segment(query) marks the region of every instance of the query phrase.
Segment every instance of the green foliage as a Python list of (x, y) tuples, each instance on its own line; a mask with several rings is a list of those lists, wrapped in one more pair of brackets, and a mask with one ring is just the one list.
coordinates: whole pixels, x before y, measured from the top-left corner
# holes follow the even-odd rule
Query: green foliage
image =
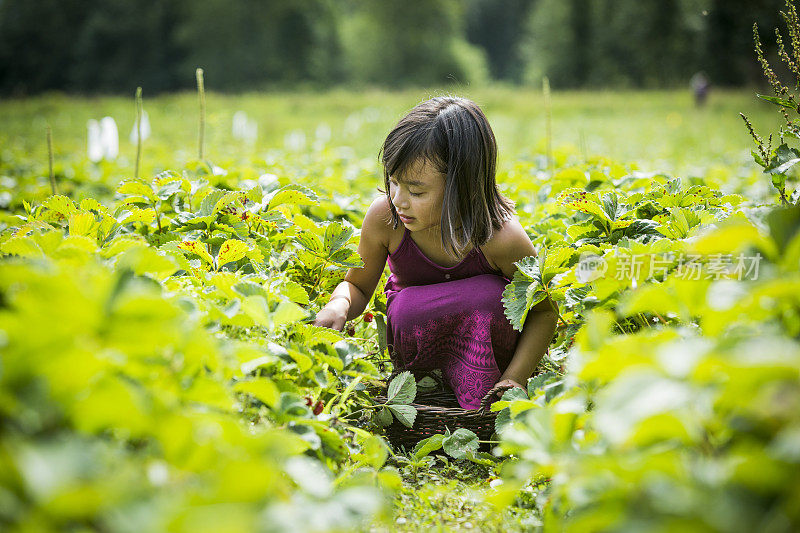
[[(309, 273), (321, 271), (315, 285), (330, 285), (343, 270), (341, 257), (357, 256), (350, 240), (352, 229), (333, 222), (321, 224), (305, 219), (306, 231), (324, 237), (323, 254), (304, 256), (305, 262), (289, 266), (283, 258), (305, 252), (304, 243), (291, 221), (299, 206), (316, 196), (309, 189), (300, 196), (283, 194), (281, 202), (263, 202), (261, 188), (225, 191), (187, 173), (161, 173), (151, 181), (127, 180), (121, 183), (111, 208), (89, 199), (77, 203), (65, 196), (52, 196), (13, 218), (0, 236), (3, 350), (0, 400), (5, 498), (12, 503), (0, 518), (7, 525), (30, 520), (47, 530), (84, 522), (117, 529), (117, 509), (139, 506), (138, 529), (196, 530), (202, 516), (212, 521), (203, 525), (215, 529), (223, 516), (203, 511), (208, 504), (226, 501), (236, 508), (235, 529), (270, 529), (263, 516), (285, 517), (310, 504), (350, 510), (325, 517), (326, 528), (347, 528), (380, 511), (391, 491), (390, 471), (379, 472), (387, 457), (383, 442), (345, 419), (364, 402), (361, 381), (377, 377), (376, 369), (357, 347), (340, 345), (338, 331), (310, 336), (300, 320), (307, 316)], [(371, 469), (372, 477), (352, 479), (352, 468)], [(396, 393), (398, 404), (414, 398), (405, 387)], [(33, 464), (62, 475), (43, 478)], [(317, 529), (316, 517), (305, 517), (306, 529)], [(283, 500), (286, 493), (296, 493), (295, 504)], [(402, 405), (389, 407), (412, 419)]]
[[(526, 389), (511, 389), (495, 404), (497, 436), (486, 443), (462, 429), (422, 441), (407, 457), (385, 445), (379, 425), (413, 423), (415, 394), (430, 384), (400, 375), (390, 385), (390, 402), (376, 405), (368, 392), (385, 373), (379, 327), (386, 302), (374, 300), (375, 322), (353, 321), (353, 336), (307, 324), (356, 257), (357, 225), (375, 189), (372, 149), (337, 150), (327, 146), (302, 152), (260, 150), (257, 156), (243, 155), (209, 127), (208, 156), (231, 152), (218, 166), (171, 153), (175, 146), (194, 147), (195, 125), (191, 119), (182, 138), (178, 126), (164, 131), (170, 140), (147, 145), (141, 180), (132, 180), (124, 162), (90, 164), (80, 155), (82, 136), (55, 135), (60, 195), (50, 196), (43, 156), (12, 139), (0, 156), (2, 197), (9, 200), (0, 212), (0, 478), (1, 529), (214, 530), (348, 530), (384, 526), (392, 494), (397, 528), (461, 527), (485, 530), (665, 528), (675, 524), (711, 529), (759, 529), (765, 522), (790, 531), (796, 523), (798, 336), (800, 332), (800, 215), (795, 208), (775, 209), (765, 204), (757, 173), (716, 163), (681, 178), (643, 172), (605, 157), (585, 157), (569, 147), (555, 149), (552, 169), (536, 153), (501, 165), (498, 178), (537, 247), (539, 256), (523, 259), (508, 290), (506, 313), (520, 326), (545, 290), (562, 318), (549, 350)], [(758, 276), (740, 276), (721, 259), (761, 255)], [(11, 114), (11, 133), (36, 119), (25, 106)], [(179, 98), (166, 104), (194, 113), (195, 97), (188, 106)], [(478, 444), (499, 444), (494, 456), (476, 451)], [(696, 269), (685, 260), (700, 255)]]
[[(781, 81), (766, 58), (756, 22), (753, 27), (756, 54), (765, 76), (770, 84), (775, 96), (756, 95), (760, 98), (773, 104), (778, 107), (785, 121), (778, 131), (781, 143), (776, 149), (772, 149), (773, 134), (769, 135), (766, 142), (756, 133), (751, 123), (743, 113), (740, 114), (757, 148), (753, 153), (753, 158), (764, 170), (778, 194), (782, 205), (797, 204), (800, 199), (800, 187), (795, 187), (794, 194), (787, 190), (787, 179), (797, 173), (792, 170), (800, 160), (800, 152), (795, 148), (789, 147), (784, 139), (800, 139), (800, 129), (788, 112), (792, 111), (797, 112), (798, 106), (795, 95), (788, 86)], [(798, 81), (800, 81), (800, 71), (797, 66), (796, 50), (800, 47), (800, 20), (793, 0), (786, 0), (786, 11), (781, 13), (788, 30), (790, 40), (789, 47), (785, 46), (779, 30), (775, 30), (778, 47), (779, 56)]]
[[(572, 270), (561, 275), (562, 298), (556, 298), (565, 325), (550, 353), (568, 352), (568, 371), (562, 376), (548, 372), (529, 380), (527, 394), (518, 388), (493, 404), (502, 453), (520, 459), (507, 481), (521, 483), (543, 476), (553, 479), (537, 499), (550, 528), (623, 530), (643, 524), (655, 527), (679, 523), (701, 524), (704, 528), (724, 530), (758, 528), (760, 524), (775, 520), (788, 530), (800, 523), (792, 481), (799, 473), (794, 455), (784, 453), (798, 420), (800, 349), (800, 301), (797, 297), (800, 232), (798, 208), (763, 209), (705, 186), (682, 187), (680, 181), (656, 177), (652, 182), (616, 181), (613, 193), (600, 193), (607, 181), (586, 194), (566, 188), (559, 199), (573, 214), (565, 219), (552, 218), (541, 250), (587, 250), (596, 258), (586, 269), (578, 257), (565, 263)], [(528, 287), (544, 285), (542, 253), (538, 263), (523, 264), (507, 292), (524, 295)], [(759, 260), (758, 275), (741, 276), (730, 262), (726, 268), (714, 267), (714, 254), (744, 254)], [(697, 276), (687, 276), (686, 262), (658, 259), (681, 254), (697, 255)], [(512, 318), (519, 318), (526, 305), (506, 302)], [(609, 225), (621, 214), (634, 221), (620, 229)], [(649, 228), (652, 221), (658, 232), (642, 231), (626, 234), (630, 227)], [(636, 255), (648, 259), (629, 270)], [(582, 221), (587, 230), (573, 230)]]

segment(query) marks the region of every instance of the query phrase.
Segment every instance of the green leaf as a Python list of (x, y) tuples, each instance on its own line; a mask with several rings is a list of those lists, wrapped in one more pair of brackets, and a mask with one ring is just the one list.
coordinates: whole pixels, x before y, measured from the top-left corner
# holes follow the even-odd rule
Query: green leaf
[(17, 255), (23, 257), (41, 257), (43, 253), (42, 249), (38, 246), (34, 240), (29, 237), (14, 236), (0, 245), (0, 252), (11, 255)]
[(123, 182), (118, 188), (116, 192), (119, 194), (134, 196), (144, 196), (152, 202), (156, 200), (156, 196), (149, 184), (139, 180), (130, 179)]
[(68, 197), (61, 195), (52, 195), (42, 202), (42, 207), (43, 207), (56, 212), (67, 218), (78, 210), (77, 209)]
[(218, 254), (217, 263), (217, 269), (229, 263), (237, 261), (243, 258), (248, 250), (247, 244), (242, 241), (234, 239), (227, 239), (221, 246)]
[(507, 428), (511, 426), (512, 420), (511, 418), (510, 409), (507, 407), (498, 412), (497, 416), (495, 420), (495, 433), (502, 434)]
[(528, 380), (528, 384), (527, 390), (529, 398), (533, 398), (537, 390), (539, 389), (552, 378), (556, 377), (556, 374), (553, 372), (546, 372), (533, 377)]
[(328, 256), (331, 256), (343, 247), (347, 242), (353, 233), (353, 228), (344, 226), (338, 222), (331, 222), (326, 226), (324, 234), (324, 247)]
[(505, 286), (503, 294), (504, 311), (512, 326), (516, 331), (521, 331), (529, 310), (548, 297), (541, 284), (540, 265), (545, 260), (547, 251), (543, 249), (539, 259), (532, 256), (526, 257), (516, 263), (517, 269), (514, 274), (513, 281)]
[(213, 265), (213, 259), (207, 249), (205, 244), (195, 241), (187, 241), (189, 240), (181, 242), (177, 245), (179, 249), (187, 251), (193, 253), (198, 256), (205, 261), (208, 265)]
[(226, 192), (218, 189), (212, 189), (209, 193), (204, 196), (201, 203), (200, 208), (197, 212), (197, 216), (205, 216), (214, 215), (214, 209), (218, 201), (226, 195)]
[(384, 427), (388, 426), (392, 424), (393, 420), (391, 413), (386, 407), (383, 407), (378, 410), (377, 418), (380, 425)]
[(790, 169), (799, 163), (800, 163), (800, 152), (784, 143), (777, 148), (775, 154), (769, 162), (769, 166), (765, 169), (765, 173), (772, 174), (784, 174)]
[(338, 251), (329, 257), (330, 261), (338, 265), (349, 268), (356, 268), (363, 267), (364, 264), (360, 257), (355, 251), (348, 248), (338, 250)]
[(285, 324), (298, 321), (306, 316), (306, 312), (304, 309), (293, 302), (289, 301), (280, 301), (272, 316), (272, 321), (275, 326), (279, 326)]
[(557, 198), (559, 202), (563, 205), (591, 215), (599, 220), (606, 221), (611, 221), (601, 205), (601, 201), (596, 194), (577, 188), (569, 188), (562, 191)]
[(303, 305), (309, 305), (309, 298), (307, 292), (301, 284), (291, 280), (284, 280), (280, 286), (280, 293), (294, 302)]
[(619, 208), (617, 196), (615, 192), (609, 192), (602, 196), (602, 204), (604, 212), (606, 213), (609, 219), (614, 220), (618, 217), (618, 208)]
[(264, 377), (248, 381), (240, 381), (233, 386), (233, 391), (246, 393), (254, 397), (263, 403), (274, 408), (277, 404), (280, 396), (280, 392), (274, 382), (268, 378)]
[[(245, 280), (235, 284), (230, 288), (238, 294), (246, 297), (255, 295), (264, 297), (266, 300), (268, 297), (268, 291), (261, 285), (254, 282)], [(232, 273), (228, 273), (229, 276)]]
[(298, 243), (313, 254), (319, 257), (324, 257), (324, 246), (321, 237), (311, 231), (304, 231), (297, 236)]
[(76, 213), (69, 217), (69, 235), (89, 235), (96, 225), (95, 217), (92, 213), (86, 212)]
[(504, 288), (502, 301), (504, 305), (504, 312), (506, 316), (515, 330), (521, 331), (523, 324), (528, 312), (527, 301), (528, 288), (531, 286), (531, 283), (515, 273), (514, 280)]
[(232, 204), (236, 204), (240, 197), (240, 193), (234, 191), (223, 193), (223, 195), (216, 202), (212, 210), (212, 214), (216, 214), (228, 207)]
[(412, 427), (418, 411), (411, 405), (388, 404), (387, 407), (402, 424), (410, 428)]
[(471, 452), (471, 451), (466, 454), (465, 458), (470, 461), (477, 464), (486, 466), (490, 466), (498, 463), (494, 456), (488, 453), (484, 452)]
[(388, 393), (387, 403), (402, 404), (408, 404), (412, 402), (416, 395), (416, 382), (414, 377), (410, 371), (404, 371), (396, 376), (390, 383), (388, 387)]
[(774, 104), (779, 106), (786, 107), (797, 110), (798, 108), (798, 103), (785, 99), (773, 96), (764, 95), (756, 94), (757, 97)]
[(441, 434), (436, 434), (418, 442), (414, 448), (412, 453), (416, 459), (420, 459), (428, 455), (433, 452), (442, 448), (445, 435)]
[(261, 296), (248, 296), (242, 299), (242, 311), (248, 316), (257, 324), (269, 328), (271, 327), (271, 320), (266, 299)]
[(283, 187), (272, 194), (267, 203), (267, 210), (273, 209), (279, 205), (285, 204), (294, 205), (312, 205), (317, 202), (318, 198), (314, 191), (307, 187), (300, 185), (292, 184)]
[(368, 464), (376, 469), (380, 469), (385, 463), (388, 456), (388, 450), (383, 439), (376, 435), (369, 435), (361, 441), (361, 453), (356, 455), (355, 459)]
[(314, 361), (305, 353), (293, 348), (288, 348), (287, 353), (297, 366), (297, 368), (300, 373), (304, 373), (314, 367)]
[(461, 459), (467, 456), (470, 452), (474, 454), (478, 451), (479, 445), (479, 439), (475, 433), (465, 428), (459, 428), (450, 435), (444, 438), (442, 442), (442, 447), (446, 453), (455, 459)]
[(528, 400), (528, 396), (527, 391), (517, 386), (505, 390), (501, 398), (501, 401), (505, 401), (512, 402), (518, 400)]

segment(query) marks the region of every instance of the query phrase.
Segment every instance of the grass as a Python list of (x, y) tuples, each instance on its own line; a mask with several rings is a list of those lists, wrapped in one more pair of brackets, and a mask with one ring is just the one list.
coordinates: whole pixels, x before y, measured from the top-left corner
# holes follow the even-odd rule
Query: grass
[[(683, 174), (698, 174), (720, 166), (746, 170), (753, 167), (748, 155), (752, 143), (737, 113), (745, 111), (759, 131), (773, 131), (779, 118), (772, 105), (758, 100), (752, 90), (713, 92), (705, 108), (695, 109), (688, 91), (610, 92), (553, 92), (553, 144), (584, 156), (601, 154), (617, 161), (637, 163), (643, 170)], [(335, 91), (328, 93), (282, 93), (227, 95), (207, 92), (206, 158), (223, 167), (265, 161), (271, 149), (284, 148), (287, 133), (304, 132), (307, 147), (313, 144), (320, 124), (330, 127), (330, 146), (349, 146), (354, 157), (375, 163), (381, 141), (404, 112), (426, 97), (448, 92), (444, 90), (414, 90), (387, 92), (374, 90), (358, 93)], [(128, 138), (135, 122), (135, 105), (132, 97), (84, 98), (53, 94), (22, 100), (0, 101), (0, 115), (4, 126), (0, 135), (0, 171), (7, 174), (12, 163), (25, 159), (46, 163), (45, 125), (52, 125), (56, 160), (68, 165), (86, 157), (86, 120), (112, 115), (120, 127), (120, 158), (111, 165), (120, 178), (133, 175), (137, 147)], [(481, 104), (496, 134), (499, 148), (499, 169), (507, 168), (517, 160), (543, 151), (545, 142), (542, 91), (498, 87), (454, 91)], [(197, 96), (193, 92), (149, 98), (144, 90), (144, 109), (148, 112), (153, 134), (144, 144), (142, 176), (146, 176), (196, 157), (198, 122)], [(258, 122), (259, 138), (251, 147), (233, 139), (231, 129), (232, 116), (241, 109)]]
[(442, 531), (473, 531), (502, 533), (510, 531), (529, 531), (541, 524), (541, 517), (535, 505), (536, 495), (544, 489), (544, 485), (533, 485), (522, 491), (521, 495), (510, 501), (502, 491), (502, 485), (497, 488), (490, 487), (490, 481), (498, 478), (494, 467), (477, 465), (466, 460), (453, 460), (443, 456), (430, 457), (430, 466), (415, 471), (401, 460), (394, 460), (394, 466), (399, 468), (403, 478), (403, 487), (395, 498), (391, 529), (373, 526), (369, 531), (398, 531), (419, 532)]

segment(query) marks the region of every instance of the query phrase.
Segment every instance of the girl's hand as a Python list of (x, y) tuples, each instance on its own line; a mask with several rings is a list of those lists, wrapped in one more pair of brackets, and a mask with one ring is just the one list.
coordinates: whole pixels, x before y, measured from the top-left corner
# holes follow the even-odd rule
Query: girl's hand
[(318, 312), (314, 321), (312, 324), (316, 326), (326, 327), (341, 331), (346, 323), (346, 310), (344, 314), (340, 308), (326, 306)]
[(516, 387), (521, 388), (525, 391), (525, 387), (513, 380), (508, 378), (500, 381), (493, 386), (487, 393), (481, 401), (481, 409), (489, 409), (490, 404), (499, 399), (506, 390)]

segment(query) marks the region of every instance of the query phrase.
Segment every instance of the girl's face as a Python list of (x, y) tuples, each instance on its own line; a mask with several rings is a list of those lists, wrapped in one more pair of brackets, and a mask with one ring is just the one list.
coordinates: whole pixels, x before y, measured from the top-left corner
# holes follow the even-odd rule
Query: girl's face
[(413, 232), (439, 229), (445, 181), (445, 174), (439, 172), (432, 163), (424, 159), (420, 159), (413, 162), (405, 176), (391, 176), (389, 196), (404, 226)]

